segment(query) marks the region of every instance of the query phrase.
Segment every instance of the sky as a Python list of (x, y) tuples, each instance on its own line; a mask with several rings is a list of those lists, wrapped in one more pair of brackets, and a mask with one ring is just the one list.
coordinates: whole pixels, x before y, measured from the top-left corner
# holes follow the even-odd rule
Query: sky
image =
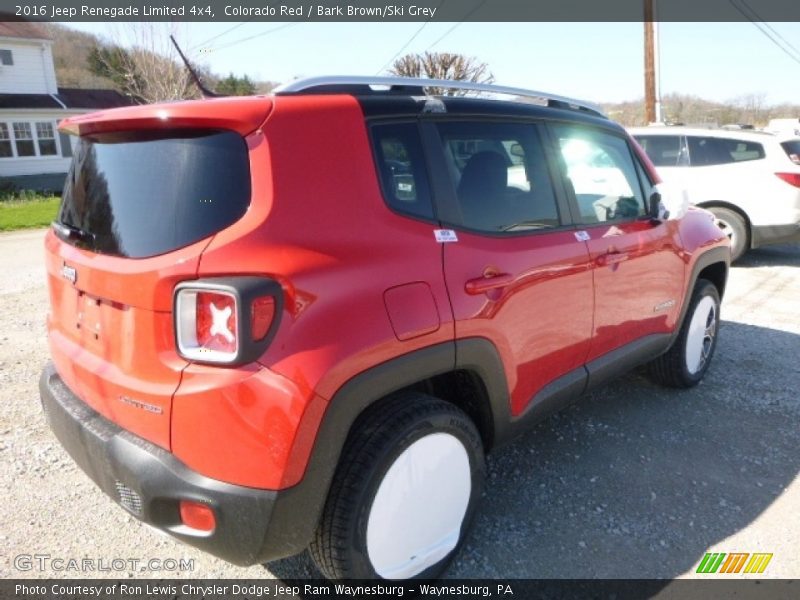
[[(253, 80), (285, 82), (300, 76), (330, 75), (375, 75), (383, 72), (396, 55), (427, 50), (463, 53), (489, 65), (497, 84), (534, 89), (596, 102), (616, 102), (643, 97), (643, 23), (462, 23), (453, 29), (454, 23), (363, 23), (302, 22), (290, 25), (277, 22), (242, 23), (191, 23), (153, 24), (166, 33), (170, 27), (183, 47), (191, 50), (190, 58), (210, 67), (217, 74), (247, 75)], [(766, 104), (800, 103), (800, 50), (800, 23), (769, 23), (770, 28), (794, 46), (788, 55), (751, 23), (671, 23), (659, 24), (661, 95), (674, 92), (698, 95), (705, 99), (723, 102), (751, 94), (762, 95)], [(121, 40), (127, 39), (126, 24), (70, 23), (70, 27)]]

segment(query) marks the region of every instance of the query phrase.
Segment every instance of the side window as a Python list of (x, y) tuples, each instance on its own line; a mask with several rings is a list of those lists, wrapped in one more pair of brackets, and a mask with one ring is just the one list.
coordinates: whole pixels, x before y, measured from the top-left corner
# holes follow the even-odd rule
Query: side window
[(557, 125), (553, 127), (561, 151), (567, 176), (572, 186), (578, 206), (581, 222), (585, 224), (635, 219), (646, 214), (646, 206), (630, 148), (623, 138), (596, 130), (572, 125)]
[(426, 174), (426, 167), (417, 125), (416, 123), (391, 123), (372, 126), (372, 133), (378, 171), (384, 196), (390, 207), (399, 212), (427, 219), (433, 219), (433, 213), (430, 192)]
[(685, 145), (683, 137), (678, 135), (637, 135), (635, 138), (645, 151), (655, 166), (660, 167), (669, 167), (684, 166), (688, 165), (688, 150)]
[(560, 223), (556, 200), (543, 148), (535, 126), (531, 124), (472, 122), (437, 122), (445, 156), (453, 181), (461, 215), (460, 225), (468, 229), (487, 233), (522, 232), (557, 227)]
[(762, 159), (765, 155), (763, 147), (760, 143), (725, 138), (689, 136), (688, 141), (692, 166), (707, 166)]

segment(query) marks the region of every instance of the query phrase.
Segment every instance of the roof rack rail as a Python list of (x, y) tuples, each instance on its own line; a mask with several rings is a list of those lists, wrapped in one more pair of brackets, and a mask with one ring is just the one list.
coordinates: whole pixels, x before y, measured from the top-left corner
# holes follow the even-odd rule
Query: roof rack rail
[(307, 93), (387, 93), (381, 90), (373, 90), (372, 86), (387, 87), (389, 93), (424, 94), (423, 88), (432, 87), (465, 90), (540, 99), (547, 102), (549, 106), (582, 110), (605, 117), (606, 115), (598, 105), (585, 101), (553, 94), (547, 92), (497, 85), (465, 81), (400, 77), (338, 76), (319, 76), (300, 79), (282, 85), (272, 90), (276, 95)]

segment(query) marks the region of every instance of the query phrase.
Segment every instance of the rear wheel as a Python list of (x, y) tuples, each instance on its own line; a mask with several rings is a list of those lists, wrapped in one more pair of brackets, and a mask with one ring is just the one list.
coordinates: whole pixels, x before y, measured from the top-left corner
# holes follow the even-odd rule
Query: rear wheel
[(749, 247), (749, 243), (748, 228), (744, 218), (738, 213), (730, 209), (719, 207), (711, 207), (707, 209), (715, 216), (715, 222), (729, 238), (731, 242), (731, 261), (737, 260), (746, 252)]
[(391, 579), (434, 578), (444, 570), (462, 541), (480, 495), (485, 471), (481, 439), (472, 421), (458, 407), (424, 394), (410, 393), (394, 397), (373, 410), (359, 423), (346, 444), (310, 553), (321, 572), (330, 579)]
[(695, 385), (700, 382), (708, 368), (716, 346), (719, 323), (720, 298), (716, 287), (709, 281), (700, 278), (697, 283), (679, 334), (670, 350), (650, 363), (649, 370), (654, 380), (662, 385), (687, 388)]

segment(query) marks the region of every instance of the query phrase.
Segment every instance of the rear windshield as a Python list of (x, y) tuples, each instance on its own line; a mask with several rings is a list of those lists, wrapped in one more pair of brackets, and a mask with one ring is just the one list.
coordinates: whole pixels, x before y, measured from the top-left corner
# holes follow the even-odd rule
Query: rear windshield
[(780, 143), (786, 153), (792, 161), (796, 164), (800, 165), (800, 140), (791, 140)]
[(110, 134), (92, 138), (81, 138), (75, 151), (72, 165), (66, 181), (58, 221), (66, 227), (56, 229), (62, 238), (76, 245), (98, 253), (133, 258), (141, 258), (162, 254), (191, 244), (228, 227), (244, 215), (250, 202), (250, 176), (247, 148), (243, 137), (233, 132), (191, 130), (166, 133), (141, 133)]

